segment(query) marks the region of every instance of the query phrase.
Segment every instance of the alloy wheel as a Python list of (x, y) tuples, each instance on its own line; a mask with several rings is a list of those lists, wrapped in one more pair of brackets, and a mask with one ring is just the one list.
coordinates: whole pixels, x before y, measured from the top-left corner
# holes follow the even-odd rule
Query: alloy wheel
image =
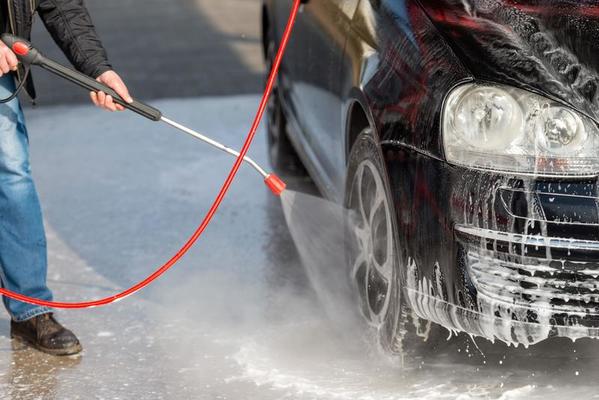
[(367, 320), (374, 325), (381, 325), (389, 308), (392, 287), (395, 256), (390, 207), (383, 180), (372, 160), (366, 159), (359, 164), (354, 175), (350, 193), (349, 205), (354, 214), (354, 220), (350, 229), (354, 240), (351, 253), (351, 272), (353, 280), (357, 285), (361, 297), (362, 311)]

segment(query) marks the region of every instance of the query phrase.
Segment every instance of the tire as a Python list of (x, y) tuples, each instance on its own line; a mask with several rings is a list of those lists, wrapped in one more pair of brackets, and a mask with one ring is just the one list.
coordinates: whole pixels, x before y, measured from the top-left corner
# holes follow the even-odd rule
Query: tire
[(345, 204), (350, 212), (351, 225), (345, 230), (350, 236), (347, 241), (347, 260), (353, 285), (357, 292), (360, 310), (367, 323), (376, 330), (380, 346), (387, 352), (404, 355), (419, 355), (426, 350), (436, 349), (440, 336), (440, 327), (432, 323), (415, 318), (403, 298), (405, 270), (407, 263), (406, 252), (401, 252), (393, 199), (381, 150), (370, 130), (366, 129), (360, 135), (353, 146), (349, 159), (345, 200)]
[[(280, 88), (277, 79), (267, 107), (267, 140), (270, 162), (276, 173), (284, 177), (306, 177), (307, 173), (298, 155), (289, 139), (287, 129), (287, 120), (282, 107)], [(274, 40), (269, 40), (267, 51), (267, 75), (272, 68), (276, 52), (276, 46)]]

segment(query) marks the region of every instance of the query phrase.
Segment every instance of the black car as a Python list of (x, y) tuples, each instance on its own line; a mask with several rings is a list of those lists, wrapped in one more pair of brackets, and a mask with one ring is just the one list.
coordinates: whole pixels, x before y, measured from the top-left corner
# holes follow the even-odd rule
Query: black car
[[(440, 327), (526, 347), (552, 337), (582, 338), (599, 336), (599, 213), (597, 177), (599, 173), (599, 1), (579, 0), (305, 0), (300, 13), (269, 111), (269, 139), (271, 160), (277, 168), (298, 174), (304, 167), (325, 197), (351, 208), (361, 219), (354, 231), (357, 250), (352, 253), (348, 267), (363, 303), (363, 313), (380, 332), (383, 345), (396, 350), (409, 335), (426, 337)], [(266, 0), (263, 7), (264, 50), (268, 61), (273, 57), (292, 5), (292, 0)]]

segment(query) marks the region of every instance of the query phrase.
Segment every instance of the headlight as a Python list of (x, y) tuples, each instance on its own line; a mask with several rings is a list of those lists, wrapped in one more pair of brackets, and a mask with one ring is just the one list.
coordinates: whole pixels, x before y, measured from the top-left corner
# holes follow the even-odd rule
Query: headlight
[(584, 175), (595, 175), (599, 173), (599, 129), (593, 121), (570, 108), (531, 92), (506, 86), (498, 85), (466, 84), (457, 88), (448, 96), (443, 113), (443, 136), (446, 158), (451, 163), (469, 167), (508, 172), (555, 176)]

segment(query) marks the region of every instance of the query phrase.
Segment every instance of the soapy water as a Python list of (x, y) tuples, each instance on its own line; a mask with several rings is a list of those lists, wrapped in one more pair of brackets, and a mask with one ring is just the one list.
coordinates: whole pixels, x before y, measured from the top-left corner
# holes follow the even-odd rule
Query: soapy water
[(298, 398), (381, 399), (476, 399), (563, 398), (565, 390), (571, 394), (576, 393), (584, 398), (596, 395), (592, 382), (587, 380), (581, 385), (582, 376), (591, 376), (597, 369), (596, 362), (599, 352), (594, 341), (582, 340), (575, 343), (568, 339), (551, 339), (528, 348), (511, 348), (508, 341), (492, 343), (488, 340), (454, 332), (448, 336), (447, 344), (433, 354), (422, 354), (409, 360), (384, 353), (376, 346), (376, 336), (363, 320), (357, 302), (357, 294), (350, 281), (346, 257), (348, 233), (354, 219), (344, 207), (316, 196), (288, 190), (281, 199), (288, 227), (310, 282), (318, 298), (317, 304), (326, 314), (327, 323), (310, 321), (271, 332), (267, 335), (268, 346), (255, 339), (242, 345), (234, 358), (244, 369), (243, 379), (250, 379), (261, 385), (269, 385), (301, 394)]
[[(358, 218), (349, 210), (340, 205), (316, 196), (288, 190), (282, 197), (282, 204), (288, 227), (310, 282), (324, 311), (337, 326), (342, 333), (349, 332), (362, 337), (365, 346), (377, 346), (376, 327), (369, 330), (360, 312), (359, 297), (356, 285), (350, 274), (350, 262), (347, 257), (355, 243), (351, 240), (353, 233), (357, 230)], [(445, 292), (439, 273), (432, 281), (420, 275), (415, 261), (410, 257), (406, 266), (407, 276), (405, 297), (415, 314), (421, 318), (433, 321), (448, 329), (446, 337), (457, 336), (461, 332), (466, 332), (493, 340), (498, 340), (510, 346), (535, 344), (548, 338), (550, 329), (548, 322), (544, 325), (527, 323), (515, 324), (506, 313), (497, 319), (492, 311), (498, 307), (495, 303), (481, 301), (480, 306), (487, 313), (480, 313), (448, 303), (435, 293)], [(572, 330), (571, 338), (589, 337), (587, 330)], [(563, 329), (563, 335), (567, 336), (567, 331)], [(509, 307), (509, 300), (505, 304)]]

